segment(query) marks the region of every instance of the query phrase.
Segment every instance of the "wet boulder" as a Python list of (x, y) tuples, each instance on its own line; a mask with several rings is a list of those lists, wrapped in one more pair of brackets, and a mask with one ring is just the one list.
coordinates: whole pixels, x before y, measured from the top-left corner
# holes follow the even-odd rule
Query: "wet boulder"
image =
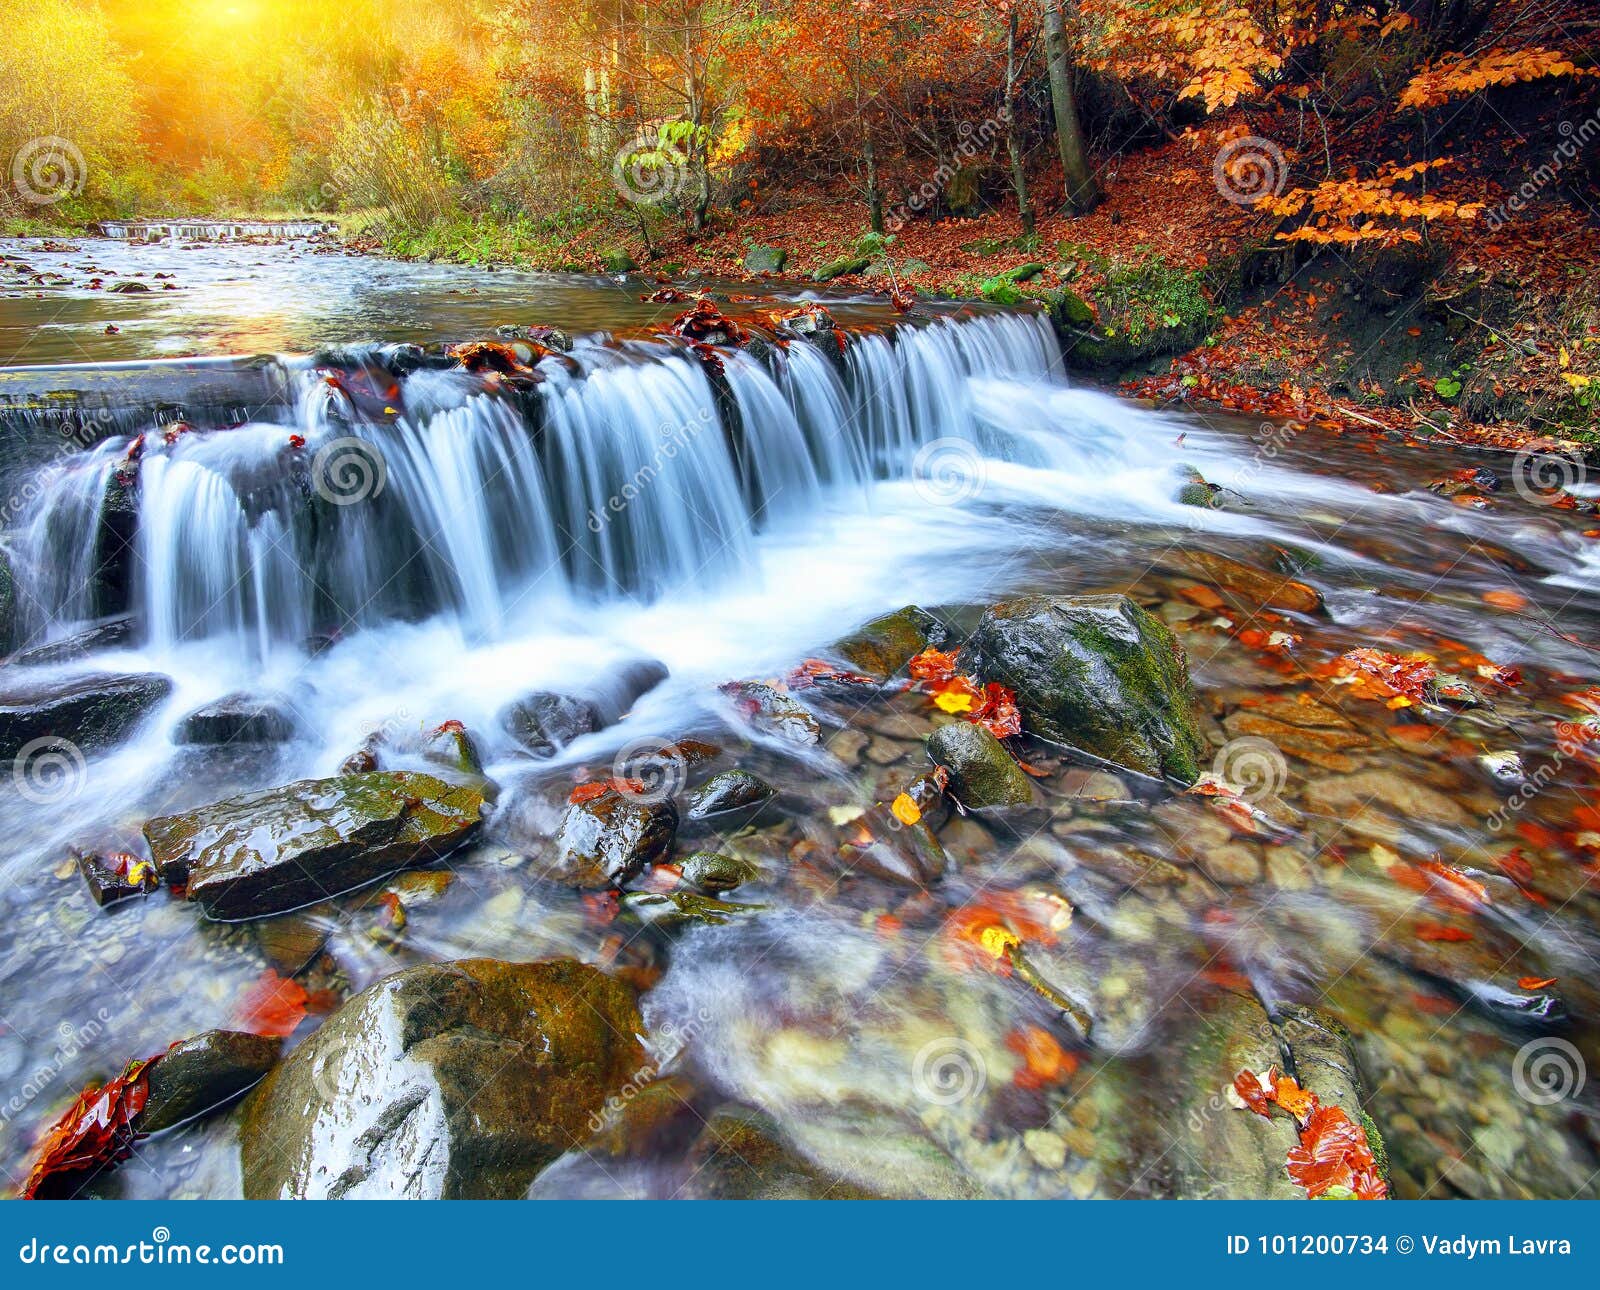
[(424, 864), (471, 840), (480, 830), (484, 799), (474, 788), (447, 784), (432, 776), (408, 772), (375, 772), (304, 781), (232, 798), (188, 812), (149, 820), (143, 828), (157, 866), (168, 881), (186, 883), (188, 897), (200, 903), (209, 917), (226, 920), (248, 918), (292, 909), (363, 885), (398, 870)]
[(766, 245), (757, 244), (750, 246), (743, 259), (743, 267), (746, 272), (753, 274), (777, 274), (782, 272), (787, 262), (788, 254), (784, 249)]
[(928, 740), (928, 751), (931, 759), (950, 773), (950, 790), (967, 809), (1026, 806), (1035, 802), (1035, 792), (1026, 774), (989, 730), (976, 723), (957, 721), (940, 728)]
[(7, 661), (24, 666), (48, 666), (83, 658), (100, 651), (127, 647), (133, 643), (133, 619), (129, 614), (105, 619), (70, 635), (18, 651)]
[(914, 605), (907, 606), (869, 621), (834, 646), (836, 652), (862, 672), (885, 679), (900, 672), (913, 657), (930, 647), (942, 648), (948, 641), (949, 632), (935, 616)]
[(220, 1107), (249, 1090), (276, 1065), (281, 1047), (280, 1039), (238, 1031), (210, 1030), (174, 1043), (150, 1068), (147, 1100), (138, 1122), (139, 1131), (153, 1134)]
[(777, 1123), (769, 1115), (732, 1103), (716, 1110), (705, 1122), (705, 1128), (688, 1153), (691, 1174), (682, 1194), (690, 1198), (731, 1200), (824, 1199), (871, 1199), (872, 1195), (849, 1181), (824, 1172), (788, 1146)]
[(731, 823), (736, 816), (742, 822), (755, 816), (777, 796), (777, 790), (761, 778), (744, 770), (734, 769), (716, 774), (691, 795), (686, 818), (699, 822)]
[(13, 681), (0, 690), (0, 754), (13, 759), (32, 741), (48, 738), (69, 741), (83, 751), (108, 747), (123, 741), (172, 692), (172, 680), (159, 674), (101, 674), (47, 682)]
[(681, 877), (684, 884), (703, 892), (714, 894), (730, 891), (759, 876), (759, 870), (747, 861), (721, 853), (700, 851), (692, 853), (681, 861)]
[(1027, 732), (1084, 751), (1132, 771), (1190, 782), (1197, 778), (1204, 744), (1196, 723), (1186, 658), (1171, 630), (1125, 595), (1032, 596), (996, 605), (985, 613), (962, 655), (965, 668), (1014, 690)]
[(822, 735), (816, 717), (787, 693), (764, 682), (739, 681), (725, 684), (719, 688), (732, 702), (737, 714), (755, 731), (801, 746), (818, 744)]
[(299, 724), (292, 706), (283, 697), (236, 692), (196, 709), (182, 719), (173, 737), (177, 744), (212, 746), (244, 743), (259, 744), (274, 744), (287, 742), (295, 736)]
[(1292, 578), (1207, 551), (1189, 550), (1181, 553), (1181, 561), (1189, 571), (1218, 587), (1249, 608), (1270, 607), (1308, 614), (1317, 613), (1323, 609), (1323, 597), (1315, 589)]
[(523, 747), (538, 756), (550, 756), (579, 737), (600, 730), (602, 722), (596, 705), (587, 699), (545, 691), (529, 694), (507, 706), (499, 715), (500, 725)]
[(654, 801), (609, 787), (598, 796), (569, 805), (557, 831), (553, 852), (535, 867), (546, 879), (581, 889), (602, 889), (621, 885), (649, 866), (664, 861), (671, 852), (679, 816), (671, 801)]
[(246, 1105), (240, 1136), (244, 1194), (248, 1198), (411, 1198), (507, 1199), (522, 1196), (539, 1170), (587, 1135), (589, 1122), (644, 1064), (637, 1003), (631, 987), (589, 966), (568, 960), (518, 964), (479, 959), (419, 966), (384, 979), (347, 1002), (268, 1076)]

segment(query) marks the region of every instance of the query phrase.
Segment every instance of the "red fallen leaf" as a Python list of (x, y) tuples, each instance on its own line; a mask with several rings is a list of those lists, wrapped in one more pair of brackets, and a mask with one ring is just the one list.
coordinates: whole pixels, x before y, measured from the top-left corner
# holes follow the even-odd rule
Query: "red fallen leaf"
[(1537, 991), (1546, 989), (1556, 984), (1560, 978), (1554, 977), (1538, 978), (1530, 976), (1519, 977), (1517, 982), (1518, 988), (1530, 991)]
[(641, 301), (648, 303), (682, 303), (690, 298), (683, 293), (669, 286), (661, 288), (654, 292), (640, 297)]
[(71, 1185), (78, 1175), (86, 1175), (127, 1158), (140, 1136), (132, 1124), (148, 1100), (148, 1072), (158, 1058), (133, 1062), (117, 1078), (98, 1088), (86, 1087), (45, 1135), (37, 1158), (21, 1193), (24, 1199), (67, 1198), (75, 1190)]
[(934, 683), (947, 682), (955, 677), (958, 651), (941, 651), (930, 647), (909, 661), (909, 672), (914, 681)]
[(304, 448), (306, 441), (304, 436), (297, 434), (292, 434), (289, 438), (289, 447), (293, 450), (298, 450)]
[(1290, 1114), (1299, 1123), (1304, 1124), (1319, 1104), (1315, 1094), (1301, 1087), (1292, 1076), (1277, 1074), (1273, 1081), (1272, 1100)]
[(1302, 1130), (1299, 1144), (1287, 1153), (1287, 1171), (1294, 1181), (1306, 1189), (1308, 1198), (1316, 1199), (1335, 1187), (1347, 1188), (1357, 1199), (1383, 1199), (1388, 1193), (1380, 1175), (1363, 1127), (1354, 1121), (1339, 1107), (1318, 1105), (1311, 1113)]
[(1018, 759), (1016, 764), (1027, 774), (1036, 778), (1048, 778), (1051, 772)]
[(1238, 1072), (1233, 1081), (1233, 1088), (1248, 1109), (1265, 1118), (1271, 1118), (1271, 1106), (1274, 1100), (1272, 1095), (1262, 1084), (1255, 1072), (1246, 1069)]
[(1439, 903), (1471, 912), (1489, 903), (1487, 887), (1450, 866), (1436, 860), (1427, 860), (1414, 865), (1396, 864), (1389, 868), (1389, 876), (1402, 885), (1432, 898)]
[(642, 794), (649, 791), (648, 786), (640, 779), (628, 777), (613, 777), (607, 779), (583, 783), (574, 787), (569, 794), (568, 800), (570, 804), (579, 804), (596, 799), (611, 791), (626, 794)]
[(788, 683), (791, 688), (800, 689), (809, 688), (821, 682), (828, 682), (847, 685), (865, 685), (877, 687), (879, 683), (873, 678), (844, 669), (821, 659), (807, 659), (799, 667), (789, 674)]
[(1005, 1038), (1006, 1047), (1023, 1058), (1024, 1064), (1013, 1076), (1013, 1083), (1020, 1088), (1034, 1090), (1065, 1081), (1077, 1070), (1079, 1063), (1077, 1056), (1064, 1050), (1049, 1032), (1039, 1027), (1030, 1025), (1011, 1032)]
[(1436, 942), (1449, 943), (1473, 940), (1473, 933), (1468, 930), (1447, 925), (1432, 923), (1418, 923), (1415, 932), (1417, 938), (1426, 942)]
[(620, 907), (620, 899), (617, 891), (609, 890), (597, 893), (582, 893), (581, 900), (586, 918), (591, 922), (600, 925), (607, 925), (617, 917)]
[(297, 981), (280, 977), (275, 970), (267, 969), (261, 975), (242, 998), (237, 1014), (238, 1027), (253, 1034), (283, 1037), (292, 1033), (306, 1014), (308, 997), (306, 990)]
[(969, 719), (985, 727), (999, 740), (1020, 734), (1022, 727), (1020, 712), (1016, 704), (1014, 692), (1006, 687), (997, 683), (991, 682), (985, 685), (981, 700), (969, 715)]

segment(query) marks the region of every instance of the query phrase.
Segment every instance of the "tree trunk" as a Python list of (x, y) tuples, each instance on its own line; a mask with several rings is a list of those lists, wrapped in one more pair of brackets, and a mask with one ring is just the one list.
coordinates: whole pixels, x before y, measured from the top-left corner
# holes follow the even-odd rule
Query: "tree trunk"
[(1006, 140), (1022, 232), (1030, 237), (1035, 231), (1035, 221), (1030, 202), (1022, 150), (1018, 136), (1015, 115), (1016, 91), (1019, 71), (1016, 54), (1017, 18), (1014, 9), (1008, 18), (1006, 67), (1004, 91), (1004, 118), (1006, 129)]
[(1102, 196), (1090, 168), (1074, 95), (1070, 48), (1062, 6), (1075, 0), (1045, 0), (1043, 7), (1048, 73), (1058, 142), (1064, 175), (1065, 202), (1074, 214), (1086, 213), (1098, 204)]
[(885, 232), (885, 219), (874, 144), (870, 128), (863, 121), (863, 161), (865, 169), (870, 226), (874, 232), (881, 233)]

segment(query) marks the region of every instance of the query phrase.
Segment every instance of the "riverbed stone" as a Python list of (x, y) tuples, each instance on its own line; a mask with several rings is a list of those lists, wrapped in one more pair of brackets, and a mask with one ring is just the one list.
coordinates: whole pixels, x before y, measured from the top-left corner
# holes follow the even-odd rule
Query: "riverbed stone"
[(480, 830), (484, 799), (476, 790), (413, 772), (371, 772), (294, 783), (221, 801), (189, 812), (152, 819), (143, 828), (158, 867), (166, 880), (186, 883), (188, 898), (197, 901), (211, 918), (231, 920), (279, 912), (346, 891), (405, 868), (426, 863), (473, 839)]
[(0, 756), (15, 758), (29, 743), (46, 737), (69, 741), (82, 751), (109, 747), (122, 741), (172, 693), (172, 681), (164, 675), (146, 674), (99, 674), (43, 683), (16, 679), (0, 688)]
[(1310, 614), (1323, 610), (1323, 597), (1314, 588), (1279, 573), (1266, 570), (1209, 551), (1187, 550), (1181, 553), (1181, 561), (1189, 571), (1221, 588), (1253, 607), (1269, 607)]
[(759, 870), (747, 861), (721, 853), (700, 851), (685, 857), (681, 863), (681, 878), (685, 884), (705, 892), (716, 893), (730, 891), (759, 876)]
[(279, 1038), (219, 1029), (206, 1031), (173, 1044), (149, 1070), (147, 1102), (137, 1121), (140, 1132), (156, 1133), (217, 1108), (239, 1096), (260, 1081), (277, 1062), (282, 1045)]
[(731, 769), (715, 775), (691, 795), (687, 811), (687, 818), (694, 821), (723, 820), (735, 814), (743, 818), (756, 814), (776, 797), (777, 789), (759, 777), (741, 769)]
[(195, 710), (182, 719), (173, 737), (175, 743), (211, 746), (241, 743), (286, 743), (294, 737), (298, 724), (294, 711), (286, 700), (274, 696), (235, 692)]
[(1014, 690), (1027, 732), (1083, 750), (1131, 771), (1190, 782), (1197, 778), (1204, 742), (1197, 727), (1185, 653), (1168, 627), (1125, 595), (1032, 596), (996, 605), (986, 612), (965, 649), (962, 662), (988, 682), (997, 682)]
[(525, 748), (536, 755), (548, 757), (582, 735), (592, 733), (601, 728), (601, 718), (597, 706), (589, 699), (547, 691), (532, 692), (508, 706), (498, 715), (502, 727)]
[(64, 637), (20, 650), (7, 661), (20, 666), (50, 666), (83, 658), (104, 650), (124, 648), (132, 644), (134, 637), (134, 623), (131, 615), (120, 615), (102, 620)]
[(1025, 806), (1035, 802), (1035, 791), (1026, 774), (990, 730), (976, 723), (956, 722), (940, 728), (929, 738), (927, 747), (930, 758), (950, 773), (950, 788), (962, 805), (970, 809)]
[(787, 263), (788, 253), (784, 249), (767, 245), (755, 244), (748, 249), (743, 260), (743, 267), (747, 273), (758, 274), (769, 273), (774, 274), (781, 273)]
[(871, 620), (834, 645), (835, 651), (861, 672), (886, 679), (902, 671), (913, 657), (930, 647), (944, 647), (950, 633), (935, 616), (915, 605), (909, 605)]
[(1460, 828), (1469, 824), (1469, 816), (1454, 800), (1435, 789), (1386, 768), (1324, 777), (1309, 782), (1302, 797), (1307, 810), (1334, 818), (1342, 827), (1392, 845), (1401, 841), (1415, 824)]
[(551, 854), (536, 859), (533, 869), (546, 879), (581, 889), (600, 889), (622, 885), (647, 867), (664, 861), (670, 853), (678, 823), (678, 812), (670, 801), (653, 802), (610, 788), (596, 797), (569, 805), (560, 823)]
[(764, 682), (739, 681), (727, 683), (719, 688), (732, 702), (738, 714), (758, 732), (773, 735), (787, 742), (802, 746), (818, 744), (822, 735), (816, 717), (786, 692)]
[(507, 1199), (522, 1196), (540, 1168), (588, 1136), (587, 1123), (644, 1064), (639, 1010), (632, 987), (587, 965), (568, 960), (518, 964), (481, 959), (417, 966), (380, 981), (345, 1004), (271, 1073), (247, 1102), (240, 1135), (244, 1194), (248, 1198), (410, 1198)]

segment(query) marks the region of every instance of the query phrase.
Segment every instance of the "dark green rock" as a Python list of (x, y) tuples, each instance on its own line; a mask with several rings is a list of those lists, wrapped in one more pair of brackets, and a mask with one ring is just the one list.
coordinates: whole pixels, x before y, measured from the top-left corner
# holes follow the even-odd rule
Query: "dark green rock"
[(578, 888), (598, 889), (622, 885), (648, 866), (664, 861), (670, 853), (678, 822), (677, 811), (670, 801), (652, 802), (610, 789), (597, 797), (569, 805), (554, 841), (554, 854), (535, 865), (543, 878)]
[(871, 620), (835, 645), (835, 650), (854, 667), (867, 674), (887, 678), (901, 671), (911, 659), (927, 648), (944, 646), (949, 632), (935, 616), (914, 605), (909, 605)]
[(187, 884), (187, 894), (216, 919), (237, 919), (284, 911), (364, 885), (398, 870), (426, 863), (471, 840), (480, 830), (484, 798), (472, 788), (447, 784), (432, 776), (409, 772), (371, 772), (294, 783), (225, 800), (197, 810), (149, 820), (143, 829), (163, 878)]
[(643, 1028), (633, 990), (621, 981), (574, 961), (514, 964), (486, 959), (418, 966), (376, 983), (349, 1001), (270, 1073), (246, 1104), (240, 1135), (244, 1195), (248, 1198), (520, 1198), (541, 1168), (588, 1135), (591, 1118), (645, 1065), (637, 1036)]
[(173, 691), (171, 679), (157, 674), (104, 674), (51, 682), (13, 681), (0, 691), (0, 755), (13, 759), (29, 742), (48, 737), (65, 740), (85, 751), (112, 746), (127, 737)]
[(859, 274), (867, 270), (871, 262), (870, 257), (856, 257), (837, 260), (816, 270), (812, 275), (814, 281), (822, 282), (845, 276)]
[(716, 893), (730, 891), (759, 876), (759, 871), (747, 861), (719, 853), (701, 851), (693, 853), (681, 861), (681, 876), (684, 883), (703, 892)]
[(1189, 784), (1197, 777), (1204, 743), (1196, 724), (1186, 658), (1171, 630), (1125, 595), (1072, 597), (1028, 597), (994, 606), (985, 615), (968, 643), (962, 662), (988, 682), (997, 682), (1014, 690), (1027, 732), (1086, 751), (1127, 769), (1153, 776), (1165, 775)]
[(619, 273), (633, 272), (638, 266), (629, 252), (624, 248), (617, 247), (609, 249), (601, 253), (600, 257), (603, 268), (608, 272)]
[(743, 264), (745, 271), (754, 274), (769, 273), (776, 274), (782, 272), (787, 261), (787, 253), (784, 249), (763, 245), (753, 245), (745, 254)]
[(147, 1102), (137, 1121), (140, 1132), (156, 1133), (217, 1108), (246, 1092), (263, 1078), (277, 1062), (282, 1042), (277, 1038), (236, 1031), (210, 1030), (173, 1044), (149, 1070)]
[(664, 893), (630, 892), (623, 895), (620, 908), (626, 914), (638, 919), (642, 923), (669, 932), (678, 932), (696, 924), (715, 926), (725, 925), (741, 914), (758, 912), (767, 906), (731, 902), (688, 891), (672, 891)]
[(1035, 799), (1034, 788), (1026, 775), (989, 729), (975, 723), (958, 721), (941, 728), (928, 739), (928, 752), (933, 761), (950, 772), (950, 788), (961, 804), (969, 809), (1031, 805)]
[(731, 769), (715, 775), (691, 795), (687, 812), (687, 818), (698, 821), (725, 816), (735, 812), (753, 814), (776, 797), (777, 790), (754, 774), (738, 769)]

